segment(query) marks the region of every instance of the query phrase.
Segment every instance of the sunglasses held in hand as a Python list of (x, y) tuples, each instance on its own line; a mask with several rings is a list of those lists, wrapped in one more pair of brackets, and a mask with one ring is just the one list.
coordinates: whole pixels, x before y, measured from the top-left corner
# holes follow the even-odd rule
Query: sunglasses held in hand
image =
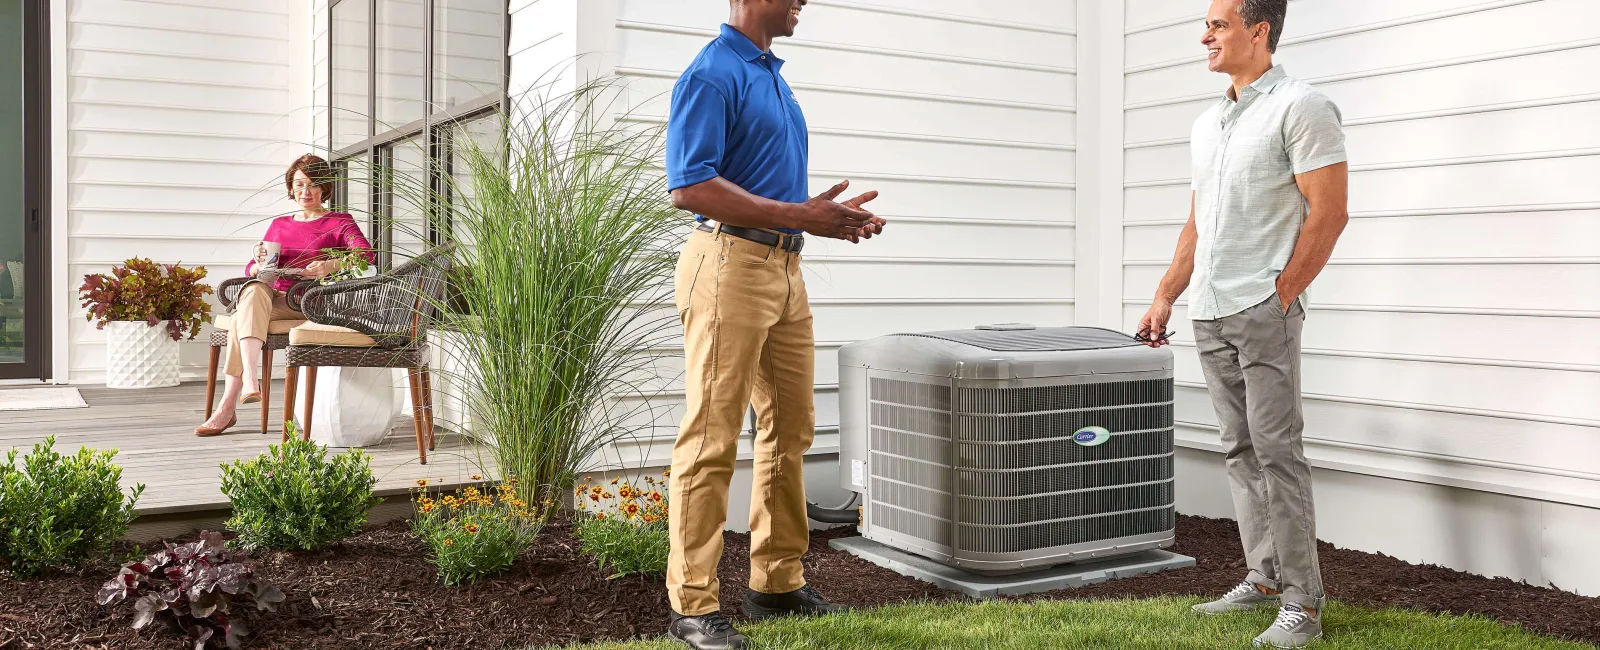
[(1134, 339), (1141, 343), (1150, 343), (1155, 342), (1166, 343), (1170, 342), (1171, 337), (1177, 331), (1163, 329), (1161, 335), (1153, 339), (1149, 337), (1152, 332), (1151, 328), (1145, 328), (1140, 330), (1135, 334)]

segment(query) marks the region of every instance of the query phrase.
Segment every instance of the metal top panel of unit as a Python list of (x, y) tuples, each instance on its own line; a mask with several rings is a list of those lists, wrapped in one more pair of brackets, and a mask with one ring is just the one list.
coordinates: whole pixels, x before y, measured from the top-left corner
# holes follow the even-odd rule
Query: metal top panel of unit
[(894, 334), (843, 346), (838, 356), (842, 367), (862, 367), (888, 371), (967, 379), (1025, 379), (1067, 376), (1172, 371), (1173, 361), (1171, 350), (1148, 348), (1121, 332), (1093, 327), (1061, 327), (1035, 328), (1027, 325), (1007, 324), (964, 330)]

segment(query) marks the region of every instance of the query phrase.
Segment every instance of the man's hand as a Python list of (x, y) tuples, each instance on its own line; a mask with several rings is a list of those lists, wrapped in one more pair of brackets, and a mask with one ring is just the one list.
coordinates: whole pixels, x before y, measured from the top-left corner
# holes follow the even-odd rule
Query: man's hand
[[(881, 234), (886, 224), (884, 219), (873, 215), (867, 224), (863, 225), (861, 229), (853, 236), (847, 239), (853, 243), (858, 243), (860, 239), (869, 239), (876, 234)], [(860, 210), (862, 205), (878, 197), (878, 192), (874, 190), (866, 192), (842, 203), (847, 207)]]
[(1277, 295), (1280, 301), (1283, 315), (1288, 313), (1291, 306), (1303, 291), (1303, 288), (1295, 288), (1286, 286), (1283, 275), (1280, 275), (1275, 282)]
[(1158, 348), (1169, 343), (1161, 337), (1167, 330), (1167, 325), (1170, 320), (1172, 312), (1172, 303), (1157, 299), (1142, 318), (1139, 323), (1139, 332), (1149, 331), (1148, 340), (1144, 344), (1153, 348)]
[(797, 206), (795, 217), (795, 226), (808, 233), (822, 237), (841, 239), (854, 242), (881, 231), (883, 221), (859, 206), (877, 197), (877, 192), (868, 192), (842, 203), (834, 201), (849, 186), (849, 181), (845, 180), (806, 202)]

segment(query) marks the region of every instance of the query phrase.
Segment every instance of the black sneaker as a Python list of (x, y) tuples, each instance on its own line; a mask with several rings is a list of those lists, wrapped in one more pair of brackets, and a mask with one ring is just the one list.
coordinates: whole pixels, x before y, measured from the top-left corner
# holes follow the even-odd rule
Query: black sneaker
[(793, 615), (820, 615), (847, 612), (849, 607), (828, 602), (808, 585), (794, 591), (780, 594), (767, 594), (758, 592), (752, 589), (746, 591), (743, 607), (744, 615), (757, 620), (776, 616)]
[(684, 616), (672, 611), (669, 621), (668, 634), (670, 638), (697, 650), (739, 650), (749, 647), (748, 638), (737, 631), (728, 619), (719, 612), (698, 616)]

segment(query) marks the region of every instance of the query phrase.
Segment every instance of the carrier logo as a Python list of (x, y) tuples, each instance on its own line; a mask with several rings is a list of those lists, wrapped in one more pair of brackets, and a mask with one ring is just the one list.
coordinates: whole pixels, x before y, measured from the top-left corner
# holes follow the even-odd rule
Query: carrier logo
[(1104, 443), (1109, 439), (1111, 434), (1106, 428), (1097, 426), (1080, 428), (1073, 436), (1073, 441), (1080, 446), (1096, 446)]

